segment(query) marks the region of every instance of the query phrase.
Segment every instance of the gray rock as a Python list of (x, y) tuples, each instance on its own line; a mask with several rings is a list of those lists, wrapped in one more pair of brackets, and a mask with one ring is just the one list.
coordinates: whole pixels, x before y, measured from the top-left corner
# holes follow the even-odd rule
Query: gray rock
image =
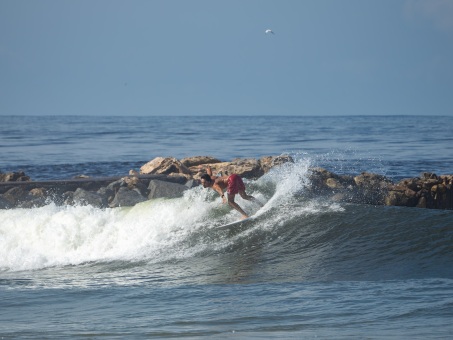
[(35, 197), (23, 202), (18, 205), (21, 208), (36, 208), (45, 206), (47, 203), (47, 201), (45, 197)]
[(10, 209), (12, 206), (11, 202), (3, 197), (4, 196), (0, 194), (0, 209)]
[(80, 188), (78, 188), (74, 193), (73, 198), (74, 204), (79, 205), (90, 205), (94, 207), (103, 208), (108, 206), (106, 198), (97, 193), (90, 192)]
[(68, 192), (64, 192), (56, 201), (56, 204), (61, 205), (74, 205), (74, 199), (73, 201), (74, 196), (74, 192), (70, 191), (66, 191)]
[(111, 208), (118, 207), (122, 207), (133, 206), (137, 204), (147, 200), (147, 198), (141, 195), (140, 190), (136, 189), (131, 190), (126, 187), (120, 187), (113, 200), (109, 205)]
[(148, 186), (149, 192), (148, 199), (163, 198), (172, 198), (181, 197), (184, 191), (188, 188), (187, 186), (175, 183), (167, 182), (156, 180), (152, 180)]
[(192, 188), (197, 186), (201, 184), (200, 183), (199, 180), (191, 179), (192, 180), (188, 180), (185, 184), (186, 187), (188, 188)]
[(113, 191), (113, 192), (117, 192), (120, 188), (121, 187), (127, 186), (126, 182), (125, 182), (124, 178), (122, 178), (118, 180), (111, 183), (107, 186), (107, 189)]
[(10, 202), (11, 205), (14, 206), (21, 202), (25, 200), (28, 195), (28, 191), (27, 191), (22, 187), (13, 187), (4, 194), (3, 193), (3, 198)]
[(109, 202), (110, 202), (114, 199), (115, 195), (114, 191), (106, 187), (102, 187), (97, 191), (97, 195), (98, 194), (103, 197)]

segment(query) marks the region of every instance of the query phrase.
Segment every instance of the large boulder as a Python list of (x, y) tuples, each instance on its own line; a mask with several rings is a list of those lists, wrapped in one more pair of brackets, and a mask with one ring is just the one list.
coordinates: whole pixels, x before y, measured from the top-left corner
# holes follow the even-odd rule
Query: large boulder
[(111, 208), (118, 207), (124, 207), (133, 206), (137, 204), (147, 200), (147, 198), (142, 195), (138, 189), (129, 189), (126, 187), (120, 187), (113, 200), (109, 205)]
[(172, 198), (181, 197), (186, 189), (189, 188), (187, 186), (175, 183), (168, 182), (157, 180), (151, 180), (148, 187), (149, 192), (148, 197), (149, 199), (162, 198)]
[(24, 208), (30, 208), (41, 207), (47, 204), (47, 196), (48, 194), (46, 189), (44, 188), (32, 188), (28, 193), (22, 200), (18, 205), (19, 207)]
[(389, 189), (384, 199), (385, 205), (392, 206), (399, 206), (414, 207), (418, 204), (419, 199), (416, 192), (407, 187), (399, 185), (392, 185)]
[(80, 188), (78, 188), (74, 193), (72, 198), (75, 205), (90, 205), (94, 207), (103, 208), (108, 206), (106, 198), (98, 193), (90, 192)]
[(160, 157), (156, 157), (156, 158), (147, 163), (140, 168), (140, 174), (165, 174), (163, 175), (178, 174), (183, 175), (187, 178), (191, 178), (191, 173), (189, 169), (183, 164), (175, 158), (167, 157), (168, 158)]
[(384, 176), (366, 172), (364, 172), (359, 175), (354, 177), (354, 181), (356, 185), (357, 189), (357, 195), (356, 199), (361, 203), (371, 204), (376, 205), (383, 204), (386, 196), (388, 192), (389, 188), (393, 183), (389, 179)]
[[(236, 174), (244, 178), (257, 178), (263, 175), (264, 172), (260, 165), (259, 161), (255, 159), (235, 159), (231, 162), (224, 162), (220, 163), (210, 164), (213, 173), (221, 176), (226, 175)], [(196, 179), (200, 174), (198, 172), (198, 176), (194, 176)]]
[(136, 189), (139, 190), (142, 195), (145, 196), (148, 194), (148, 190), (146, 185), (145, 184), (141, 182), (139, 178), (135, 176), (131, 177), (126, 177), (124, 178), (124, 182), (128, 189), (132, 190)]
[(104, 198), (105, 200), (110, 203), (114, 198), (116, 193), (112, 190), (106, 187), (102, 187), (95, 192)]
[(333, 183), (333, 181), (338, 182), (339, 176), (323, 168), (311, 168), (309, 172), (309, 178), (312, 185), (312, 190), (319, 192), (323, 192), (327, 190), (331, 187), (331, 183)]
[(26, 200), (29, 193), (26, 189), (20, 186), (18, 186), (10, 189), (5, 193), (3, 194), (3, 198), (7, 200), (12, 205), (10, 206), (15, 206), (22, 202)]
[(105, 189), (106, 191), (110, 191), (114, 193), (116, 193), (121, 187), (125, 187), (131, 190), (135, 189), (139, 190), (142, 195), (145, 196), (147, 195), (147, 188), (145, 184), (136, 176), (131, 176), (133, 177), (124, 177), (109, 184)]
[(269, 172), (270, 169), (276, 166), (279, 166), (285, 163), (289, 162), (293, 163), (294, 161), (292, 157), (288, 155), (283, 155), (279, 156), (267, 156), (260, 158), (260, 164), (263, 171), (265, 173)]
[(195, 157), (190, 157), (184, 158), (180, 160), (181, 163), (188, 168), (195, 167), (202, 165), (208, 164), (221, 163), (221, 161), (213, 157), (209, 156), (193, 156)]
[(344, 202), (358, 202), (357, 193), (357, 187), (353, 177), (348, 175), (337, 175), (323, 168), (311, 168), (309, 172), (309, 177), (311, 185), (308, 188), (307, 193), (313, 196), (324, 195), (330, 196), (332, 200)]

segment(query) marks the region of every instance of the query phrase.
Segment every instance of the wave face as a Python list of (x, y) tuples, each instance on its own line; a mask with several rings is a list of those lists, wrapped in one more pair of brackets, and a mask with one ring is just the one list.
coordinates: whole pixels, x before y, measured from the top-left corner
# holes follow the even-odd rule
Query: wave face
[[(410, 208), (382, 207), (334, 203), (322, 197), (306, 199), (303, 192), (311, 185), (307, 175), (310, 159), (299, 158), (294, 164), (287, 164), (254, 181), (246, 181), (247, 191), (266, 204), (262, 209), (250, 202), (237, 198), (237, 202), (249, 213), (257, 213), (252, 222), (225, 231), (215, 228), (239, 218), (239, 214), (221, 203), (214, 191), (199, 187), (189, 190), (183, 198), (148, 201), (131, 208), (101, 209), (80, 206), (60, 207), (52, 204), (41, 208), (5, 210), (0, 211), (0, 273), (7, 278), (9, 274), (33, 270), (43, 277), (54, 276), (53, 284), (58, 285), (70, 280), (82, 285), (92, 280), (120, 284), (133, 284), (141, 280), (155, 282), (165, 279), (167, 283), (204, 283), (356, 280), (388, 280), (412, 278), (453, 278), (453, 212)], [(135, 272), (133, 283), (127, 278), (131, 272)]]

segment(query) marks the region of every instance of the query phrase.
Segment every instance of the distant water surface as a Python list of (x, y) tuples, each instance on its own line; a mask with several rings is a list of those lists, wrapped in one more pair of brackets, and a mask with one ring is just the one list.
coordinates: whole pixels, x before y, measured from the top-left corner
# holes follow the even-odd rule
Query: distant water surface
[(273, 117), (264, 116), (228, 117), (143, 117), (12, 116), (3, 118), (0, 127), (0, 171), (14, 171), (22, 168), (34, 179), (64, 178), (80, 174), (96, 176), (120, 175), (127, 173), (130, 168), (137, 168), (157, 156), (170, 156), (178, 158), (200, 155), (211, 155), (224, 160), (230, 160), (237, 157), (250, 158), (286, 153), (307, 155), (316, 165), (328, 167), (332, 171), (357, 173), (363, 171), (372, 171), (392, 177), (418, 176), (421, 171), (441, 173), (451, 173), (453, 168), (453, 121), (448, 117), (392, 116), (356, 116), (312, 117), (285, 116)]

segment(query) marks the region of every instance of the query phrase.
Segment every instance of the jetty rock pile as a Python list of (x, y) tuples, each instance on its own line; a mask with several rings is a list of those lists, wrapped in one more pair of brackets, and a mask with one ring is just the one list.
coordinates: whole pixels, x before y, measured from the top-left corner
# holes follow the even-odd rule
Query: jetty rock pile
[[(185, 158), (180, 160), (170, 157), (157, 157), (142, 166), (139, 171), (131, 170), (128, 176), (118, 177), (94, 178), (83, 176), (68, 180), (40, 181), (32, 181), (22, 172), (4, 174), (0, 173), (0, 209), (41, 207), (52, 202), (58, 205), (89, 205), (101, 208), (110, 208), (129, 206), (151, 199), (181, 197), (186, 189), (199, 185), (202, 174), (206, 173), (206, 165), (210, 166), (214, 173), (225, 175), (235, 173), (246, 179), (257, 179), (274, 168), (294, 160), (289, 156), (268, 156), (257, 159), (236, 159), (226, 162), (210, 156), (200, 156)], [(310, 168), (308, 177), (309, 183), (300, 191), (300, 195), (308, 197), (320, 197), (338, 202), (438, 209), (453, 209), (453, 175), (438, 175), (431, 173), (422, 173), (420, 177), (404, 179), (396, 183), (381, 175), (364, 172), (358, 175), (339, 175), (322, 168)]]
[(311, 173), (310, 177), (312, 185), (307, 190), (312, 196), (319, 195), (329, 196), (333, 201), (379, 205), (413, 207), (435, 209), (453, 209), (453, 175), (445, 175), (437, 176), (436, 174), (425, 172), (419, 177), (404, 179), (396, 183), (385, 177), (385, 176), (364, 172), (357, 176), (345, 175), (338, 175), (321, 168), (310, 169)]
[(258, 178), (268, 171), (273, 167), (293, 160), (288, 156), (269, 156), (258, 159), (235, 159), (230, 162), (223, 162), (213, 157), (207, 156), (196, 156), (180, 160), (170, 157), (157, 157), (141, 167), (140, 171), (130, 170), (129, 175), (122, 177), (91, 178), (87, 176), (80, 176), (67, 180), (39, 181), (32, 181), (23, 172), (0, 174), (0, 209), (41, 207), (52, 202), (58, 205), (89, 205), (100, 208), (132, 206), (136, 204), (150, 199), (161, 198), (173, 198), (182, 196), (184, 191), (200, 184), (199, 178), (206, 172), (205, 167), (209, 164), (215, 172), (221, 172), (225, 175), (235, 173), (245, 178)]

